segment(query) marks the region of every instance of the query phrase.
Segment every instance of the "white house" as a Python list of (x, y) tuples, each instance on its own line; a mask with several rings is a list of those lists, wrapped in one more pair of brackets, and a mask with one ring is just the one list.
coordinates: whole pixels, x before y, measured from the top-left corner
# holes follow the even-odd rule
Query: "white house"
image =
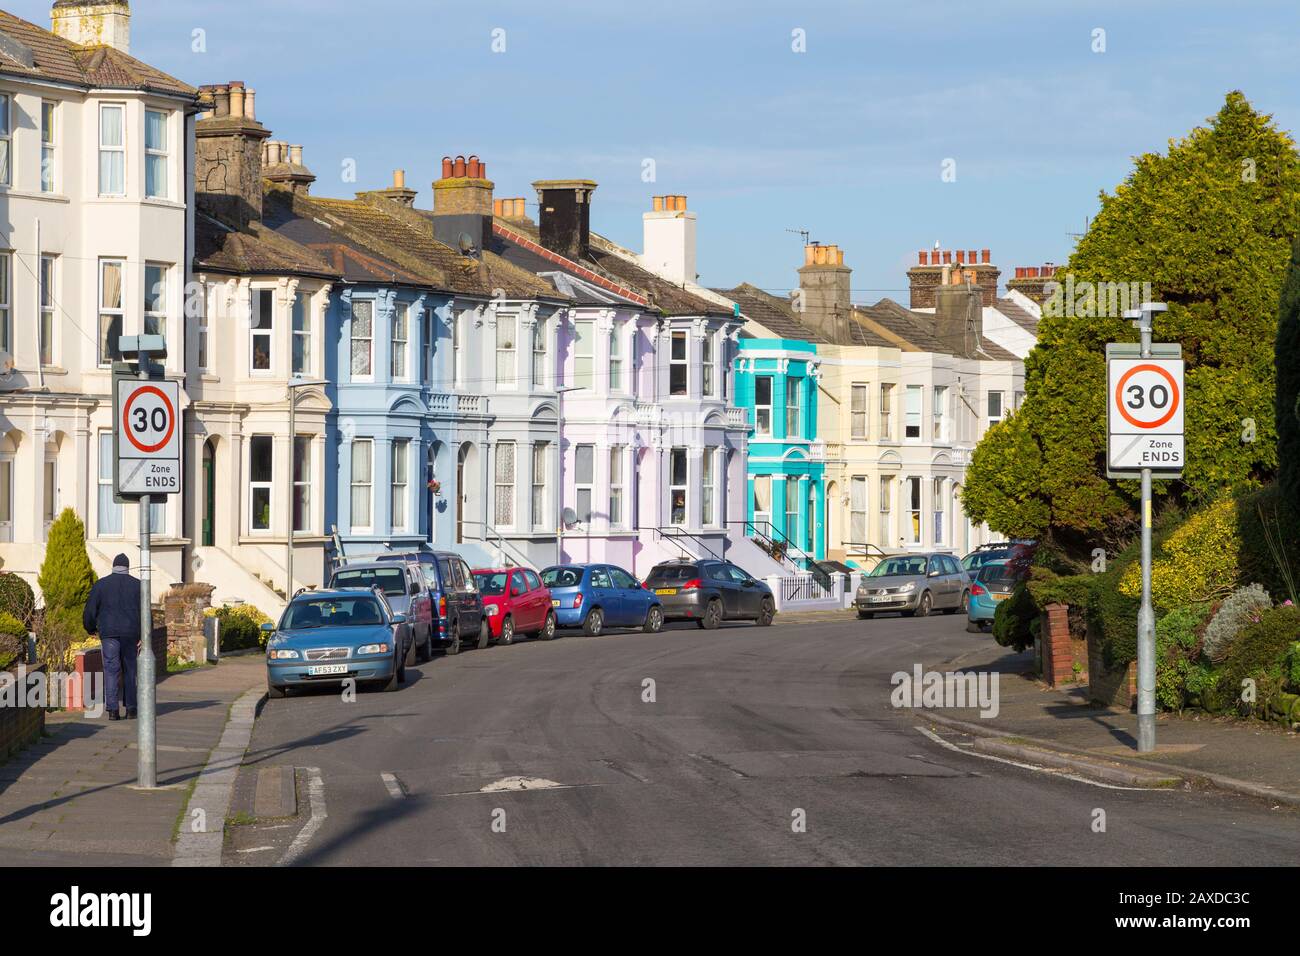
[[(119, 550), (134, 554), (138, 507), (114, 503), (112, 489), (110, 368), (121, 334), (162, 333), (168, 341), (167, 375), (179, 379), (184, 371), (183, 297), (187, 278), (186, 247), (193, 216), (187, 193), (190, 131), (197, 90), (129, 56), (129, 8), (125, 0), (61, 0), (53, 6), (52, 32), (0, 11), (0, 565), (33, 577), (43, 558), (48, 525), (62, 508), (71, 506), (86, 522), (92, 563), (103, 572)], [(183, 532), (180, 496), (154, 506), (154, 587), (157, 592), (182, 579)]]

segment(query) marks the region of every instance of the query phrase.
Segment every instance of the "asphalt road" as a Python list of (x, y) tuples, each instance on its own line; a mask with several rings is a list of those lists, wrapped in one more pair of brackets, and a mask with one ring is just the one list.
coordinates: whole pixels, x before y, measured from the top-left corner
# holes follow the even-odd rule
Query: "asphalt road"
[[(716, 632), (677, 627), (656, 635), (617, 632), (471, 651), (420, 666), (398, 693), (363, 693), (351, 704), (325, 689), (267, 703), (258, 720), (238, 789), (247, 798), (259, 767), (289, 765), (301, 768), (300, 818), (234, 826), (226, 861), (263, 866), (290, 858), (298, 865), (961, 865), (965, 864), (1234, 865), (1294, 864), (1300, 857), (1300, 814), (1221, 794), (1110, 789), (952, 751), (920, 732), (924, 715), (890, 707), (890, 674), (950, 658), (990, 638), (966, 634), (960, 617), (860, 621), (848, 613), (815, 623), (728, 626)], [(553, 788), (509, 790), (511, 778), (552, 782)], [(308, 792), (311, 780), (319, 780), (314, 823)], [(1098, 808), (1106, 812), (1106, 832), (1093, 832)]]

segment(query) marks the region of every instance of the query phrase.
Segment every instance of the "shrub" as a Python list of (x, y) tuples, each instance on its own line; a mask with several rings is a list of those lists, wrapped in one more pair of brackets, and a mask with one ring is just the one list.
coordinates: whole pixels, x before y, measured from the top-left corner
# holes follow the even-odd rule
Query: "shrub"
[(1260, 584), (1251, 584), (1232, 593), (1218, 608), (1205, 631), (1203, 645), (1203, 654), (1211, 661), (1220, 662), (1224, 659), (1233, 640), (1240, 631), (1272, 606), (1272, 599)]
[(1120, 565), (1097, 577), (1086, 613), (1088, 633), (1099, 642), (1104, 663), (1109, 670), (1123, 667), (1136, 658), (1136, 630), (1140, 599), (1128, 595), (1119, 590), (1116, 583), (1125, 565)]
[[(1276, 483), (1241, 495), (1237, 498), (1237, 522), (1240, 541), (1240, 582), (1259, 582), (1273, 594), (1286, 595), (1294, 601), (1300, 601), (1300, 596), (1290, 592), (1300, 574), (1300, 560), (1296, 559), (1293, 542), (1300, 541), (1300, 503), (1287, 498)], [(1270, 536), (1283, 545), (1291, 544), (1291, 551), (1278, 554), (1269, 543)]]
[(26, 580), (19, 575), (0, 571), (0, 611), (13, 615), (30, 628), (36, 603), (34, 592)]
[(0, 611), (0, 670), (4, 670), (25, 655), (27, 640), (27, 628), (23, 622), (8, 612)]
[(260, 625), (272, 621), (268, 616), (252, 605), (242, 604), (224, 606), (215, 610), (214, 615), (219, 622), (219, 636), (221, 651), (230, 651), (265, 646), (266, 636), (260, 629)]
[(1044, 568), (1035, 568), (1027, 585), (1037, 607), (1041, 610), (1052, 604), (1060, 604), (1068, 607), (1069, 626), (1072, 637), (1083, 639), (1086, 635), (1087, 608), (1093, 599), (1092, 592), (1097, 576), (1092, 574), (1076, 574), (1060, 576)]
[(85, 543), (86, 536), (84, 523), (71, 508), (65, 508), (50, 526), (45, 557), (40, 570), (38, 581), (47, 611), (55, 609), (67, 609), (81, 615), (96, 577), (88, 556)]
[[(1196, 601), (1208, 601), (1229, 590), (1237, 583), (1239, 550), (1236, 503), (1231, 497), (1226, 498), (1193, 515), (1165, 538), (1152, 563), (1152, 602), (1157, 609), (1171, 610)], [(1128, 596), (1141, 598), (1141, 562), (1135, 562), (1126, 569), (1118, 586)]]
[(1192, 695), (1199, 695), (1206, 680), (1211, 679), (1211, 669), (1198, 660), (1201, 640), (1200, 629), (1208, 614), (1209, 607), (1193, 605), (1176, 609), (1159, 620), (1156, 626), (1156, 692), (1158, 701), (1163, 708), (1171, 710), (1183, 710)]
[(997, 605), (992, 626), (993, 637), (999, 645), (1014, 648), (1018, 653), (1032, 645), (1039, 632), (1039, 610), (1025, 583), (1018, 583), (1010, 596)]
[(1300, 693), (1300, 640), (1290, 646), (1286, 660), (1285, 676), (1288, 687), (1294, 692)]
[[(1267, 703), (1281, 691), (1284, 682), (1283, 665), (1293, 642), (1300, 640), (1300, 609), (1293, 606), (1282, 606), (1263, 611), (1255, 620), (1239, 631), (1231, 643), (1221, 671), (1221, 678), (1226, 688), (1238, 697), (1238, 710), (1267, 712)], [(1255, 681), (1256, 695), (1254, 703), (1239, 700), (1246, 680)]]

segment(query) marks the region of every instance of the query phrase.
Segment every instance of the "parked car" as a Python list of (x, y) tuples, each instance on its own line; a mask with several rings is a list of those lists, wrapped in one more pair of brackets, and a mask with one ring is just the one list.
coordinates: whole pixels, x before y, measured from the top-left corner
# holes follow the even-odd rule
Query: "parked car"
[(854, 602), (859, 618), (868, 619), (879, 613), (897, 611), (906, 616), (928, 617), (932, 610), (938, 609), (950, 614), (966, 610), (969, 599), (969, 578), (953, 556), (941, 553), (921, 553), (884, 558), (861, 582), (855, 594)]
[(976, 573), (983, 566), (990, 563), (1027, 562), (1031, 560), (1036, 547), (1036, 542), (1029, 540), (1018, 540), (1007, 542), (983, 544), (962, 558), (961, 564), (973, 580)]
[(694, 620), (700, 628), (716, 629), (725, 620), (752, 620), (761, 626), (770, 626), (775, 615), (775, 601), (770, 588), (733, 564), (725, 561), (680, 559), (659, 564), (652, 569), (645, 583), (662, 604), (665, 618)]
[(991, 626), (998, 603), (1009, 598), (1021, 576), (1006, 562), (993, 562), (984, 565), (979, 569), (971, 586), (971, 596), (967, 610), (968, 621), (966, 630), (973, 633), (983, 632), (985, 624)]
[(491, 630), (483, 611), (483, 604), (471, 570), (462, 558), (453, 552), (435, 551), (419, 551), (378, 556), (376, 562), (398, 561), (418, 566), (430, 591), (436, 647), (441, 647), (449, 654), (457, 654), (468, 640), (475, 640), (478, 648), (486, 648), (491, 640)]
[(551, 640), (556, 634), (556, 616), (551, 605), (551, 594), (535, 571), (519, 567), (510, 567), (502, 569), (480, 569), (472, 572), (483, 602), (484, 613), (490, 627), (492, 638), (508, 645), (514, 643), (517, 635), (522, 634)]
[(277, 624), (265, 624), (261, 628), (268, 632), (267, 653), (268, 697), (283, 698), (289, 688), (320, 684), (337, 684), (351, 678), (361, 685), (374, 685), (391, 692), (405, 681), (407, 664), (411, 663), (415, 648), (410, 627), (404, 615), (393, 611), (380, 588), (334, 588), (301, 592), (290, 601)]
[(419, 564), (369, 561), (349, 564), (337, 569), (331, 577), (330, 586), (335, 588), (376, 587), (381, 588), (392, 611), (405, 615), (415, 642), (418, 661), (426, 661), (431, 658), (435, 642), (434, 599)]
[(551, 591), (551, 604), (560, 627), (581, 627), (586, 634), (596, 636), (609, 627), (640, 627), (647, 632), (654, 633), (661, 631), (664, 623), (664, 612), (660, 599), (639, 583), (624, 569), (609, 564), (570, 564), (548, 567), (541, 572), (541, 581)]

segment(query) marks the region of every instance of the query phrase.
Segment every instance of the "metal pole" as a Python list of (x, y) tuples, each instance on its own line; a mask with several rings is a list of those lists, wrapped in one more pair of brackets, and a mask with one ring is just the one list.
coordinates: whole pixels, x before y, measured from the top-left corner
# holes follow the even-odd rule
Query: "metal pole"
[(565, 391), (564, 387), (558, 387), (557, 392), (557, 482), (556, 498), (558, 503), (557, 516), (558, 520), (557, 541), (557, 564), (564, 564), (564, 532), (565, 528), (564, 515), (564, 468), (563, 449), (564, 419), (564, 405)]
[(292, 600), (294, 576), (293, 570), (294, 554), (294, 535), (296, 496), (296, 489), (294, 483), (294, 470), (296, 463), (296, 393), (293, 385), (289, 384), (287, 389), (289, 404), (289, 458), (288, 471), (290, 479), (286, 563), (286, 600)]
[[(1141, 602), (1138, 620), (1137, 650), (1138, 656), (1138, 752), (1152, 752), (1156, 747), (1155, 700), (1156, 668), (1155, 623), (1151, 594), (1152, 541), (1152, 470), (1144, 467), (1141, 471)], [(1142, 358), (1151, 358), (1152, 312), (1144, 306), (1139, 324)]]
[(141, 647), (137, 667), (138, 775), (138, 786), (147, 789), (156, 788), (155, 658), (152, 643), (151, 612), (151, 496), (145, 495), (139, 499), (140, 551), (140, 579), (141, 583), (140, 612)]

